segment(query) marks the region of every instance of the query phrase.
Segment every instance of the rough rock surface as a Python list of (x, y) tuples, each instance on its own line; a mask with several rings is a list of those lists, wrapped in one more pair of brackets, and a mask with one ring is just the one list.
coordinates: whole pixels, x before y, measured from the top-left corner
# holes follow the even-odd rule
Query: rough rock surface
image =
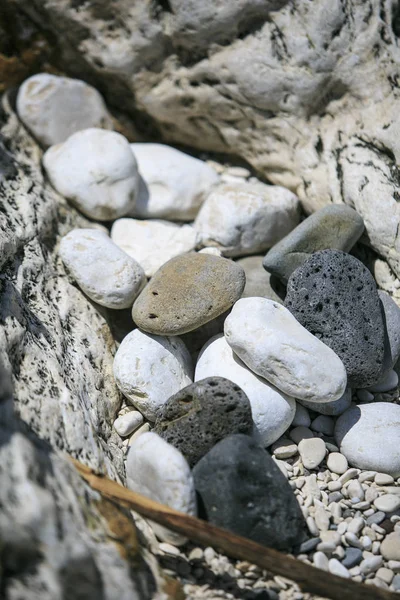
[[(88, 227), (88, 223), (44, 182), (40, 165), (40, 149), (26, 133), (4, 98), (0, 112), (0, 360), (6, 371), (0, 375), (1, 400), (0, 405), (0, 532), (6, 564), (2, 572), (2, 589), (7, 597), (51, 600), (56, 597), (75, 598), (127, 599), (148, 597), (148, 592), (141, 592), (141, 573), (144, 587), (152, 580), (141, 568), (134, 569), (136, 554), (128, 555), (113, 540), (127, 536), (135, 547), (135, 530), (131, 517), (90, 491), (70, 466), (64, 453), (68, 453), (93, 468), (114, 478), (124, 479), (121, 440), (111, 428), (121, 401), (112, 374), (113, 343), (107, 323), (92, 304), (69, 280), (57, 252), (59, 237), (74, 227)], [(14, 408), (10, 397), (10, 379), (14, 387)], [(112, 530), (117, 524), (121, 531)]]
[(261, 2), (257, 0), (242, 0), (233, 4), (227, 0), (218, 3), (175, 0), (168, 2), (138, 2), (101, 0), (85, 3), (74, 0), (6, 0), (6, 4), (29, 15), (42, 30), (56, 34), (59, 62), (69, 75), (77, 75), (98, 86), (110, 104), (134, 117), (138, 125), (145, 124), (161, 133), (165, 141), (180, 143), (197, 148), (232, 153), (247, 160), (272, 183), (288, 187), (298, 195), (309, 213), (330, 202), (347, 204), (357, 210), (364, 220), (369, 242), (390, 264), (396, 273), (400, 275), (400, 247), (398, 190), (400, 154), (399, 114), (400, 8), (397, 0), (367, 0), (363, 2), (334, 0)]

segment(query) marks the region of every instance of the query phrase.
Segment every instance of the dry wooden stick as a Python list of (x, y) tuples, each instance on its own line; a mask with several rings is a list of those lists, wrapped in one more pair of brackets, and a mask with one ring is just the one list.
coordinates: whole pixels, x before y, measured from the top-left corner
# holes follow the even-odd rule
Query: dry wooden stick
[(396, 594), (372, 585), (368, 586), (327, 573), (275, 550), (265, 547), (194, 517), (181, 513), (130, 490), (104, 476), (97, 475), (91, 469), (71, 457), (73, 463), (80, 474), (89, 484), (92, 488), (112, 500), (139, 513), (143, 516), (187, 537), (193, 541), (219, 549), (232, 558), (248, 561), (276, 575), (282, 576), (295, 582), (305, 591), (335, 600), (395, 600)]

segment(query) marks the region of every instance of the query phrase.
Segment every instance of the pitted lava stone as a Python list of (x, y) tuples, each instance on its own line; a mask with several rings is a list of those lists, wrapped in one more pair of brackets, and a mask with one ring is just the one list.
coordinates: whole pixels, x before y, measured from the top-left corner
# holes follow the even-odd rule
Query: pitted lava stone
[(200, 497), (200, 504), (208, 521), (266, 546), (286, 550), (304, 541), (305, 534), (304, 519), (296, 498), (285, 477), (266, 450), (256, 443), (255, 439), (241, 434), (227, 437), (216, 445), (198, 462), (193, 471), (195, 487)]
[(344, 363), (348, 377), (348, 384), (352, 387), (367, 387), (379, 381), (383, 373), (385, 329), (381, 305), (375, 282), (369, 270), (356, 258), (344, 252), (336, 250), (325, 250), (317, 252), (292, 274), (288, 282), (285, 305), (300, 323), (314, 335), (335, 351)]
[(157, 417), (154, 432), (181, 451), (191, 466), (195, 465), (214, 445), (227, 436), (237, 433), (251, 433), (253, 425), (250, 403), (246, 395), (241, 388), (229, 380), (221, 377), (208, 377), (184, 388), (170, 398), (162, 407)]

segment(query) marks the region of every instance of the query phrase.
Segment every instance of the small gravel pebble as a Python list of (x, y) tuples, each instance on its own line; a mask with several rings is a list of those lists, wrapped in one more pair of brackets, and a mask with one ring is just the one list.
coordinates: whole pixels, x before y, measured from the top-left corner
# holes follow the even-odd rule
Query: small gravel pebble
[(337, 452), (333, 452), (329, 454), (327, 461), (327, 466), (329, 470), (339, 475), (343, 474), (347, 471), (348, 467), (348, 463), (346, 457), (342, 454)]
[(374, 481), (377, 485), (382, 486), (390, 485), (394, 483), (394, 479), (392, 476), (385, 473), (377, 473), (375, 476)]
[(322, 552), (318, 551), (314, 554), (313, 559), (314, 565), (318, 568), (323, 570), (325, 571), (329, 571), (329, 560), (325, 554)]
[(393, 494), (386, 494), (377, 498), (374, 502), (375, 507), (379, 510), (388, 513), (393, 512), (400, 508), (400, 497)]
[(382, 566), (383, 562), (383, 560), (382, 556), (373, 556), (363, 560), (360, 565), (360, 569), (362, 574), (366, 575), (370, 573), (375, 572), (378, 568)]
[(329, 572), (335, 575), (345, 578), (350, 578), (350, 574), (346, 567), (336, 559), (330, 559), (329, 562)]
[(326, 449), (325, 442), (319, 438), (314, 438), (312, 439), (304, 439), (299, 443), (298, 448), (304, 467), (308, 469), (316, 469), (325, 457)]
[(345, 556), (342, 562), (343, 566), (344, 566), (349, 569), (357, 565), (361, 562), (363, 556), (362, 555), (362, 551), (358, 548), (351, 547), (347, 548), (345, 552)]

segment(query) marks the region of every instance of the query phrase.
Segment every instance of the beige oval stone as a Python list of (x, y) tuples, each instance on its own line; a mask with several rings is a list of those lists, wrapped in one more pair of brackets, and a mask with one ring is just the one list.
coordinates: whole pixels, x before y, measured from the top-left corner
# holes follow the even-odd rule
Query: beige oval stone
[(189, 253), (172, 259), (163, 265), (156, 273), (134, 303), (132, 314), (133, 319), (139, 328), (147, 332), (158, 335), (178, 335), (186, 333), (195, 329), (217, 317), (230, 308), (240, 297), (243, 291), (245, 283), (245, 277), (244, 270), (236, 263), (230, 260), (207, 254)]

